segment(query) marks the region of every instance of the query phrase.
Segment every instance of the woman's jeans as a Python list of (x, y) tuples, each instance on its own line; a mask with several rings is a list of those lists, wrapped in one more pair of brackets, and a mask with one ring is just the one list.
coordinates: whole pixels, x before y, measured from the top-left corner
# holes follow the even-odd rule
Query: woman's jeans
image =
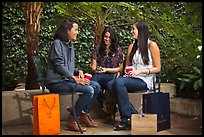
[(101, 90), (102, 90), (99, 94), (97, 98), (100, 104), (102, 105), (105, 98), (104, 93), (103, 95), (102, 91), (107, 89), (107, 84), (109, 81), (114, 79), (114, 75), (116, 74), (113, 73), (95, 73), (92, 78), (91, 80), (93, 81), (97, 81), (101, 86)]
[(119, 109), (119, 111), (121, 118), (121, 124), (126, 124), (124, 125), (130, 124), (128, 120), (129, 119), (131, 118), (131, 114), (138, 113), (136, 109), (134, 107), (129, 100), (128, 93), (129, 92), (134, 92), (142, 90), (144, 90), (148, 89), (146, 83), (142, 80), (138, 78), (123, 77), (119, 77), (109, 82), (108, 81), (107, 88), (110, 93), (117, 101)]
[[(76, 85), (76, 92), (81, 92), (84, 94), (80, 95), (75, 105), (77, 115), (79, 116), (81, 114), (82, 110), (87, 113), (90, 113), (92, 107), (95, 100), (99, 93), (101, 89), (99, 84), (98, 83), (94, 81), (90, 81), (90, 85), (85, 85), (77, 84), (77, 87), (76, 84), (76, 83), (68, 81), (62, 81), (64, 82), (55, 83), (47, 85), (48, 90), (49, 88), (50, 93), (66, 94), (70, 94), (73, 90), (75, 87)], [(73, 115), (72, 111), (70, 114)]]

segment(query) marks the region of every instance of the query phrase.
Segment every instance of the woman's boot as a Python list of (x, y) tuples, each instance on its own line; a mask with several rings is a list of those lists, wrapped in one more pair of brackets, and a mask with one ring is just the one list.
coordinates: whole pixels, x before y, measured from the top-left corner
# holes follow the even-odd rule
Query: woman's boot
[(98, 125), (94, 124), (93, 121), (94, 120), (90, 117), (91, 116), (85, 113), (81, 113), (79, 117), (80, 124), (87, 127), (98, 127)]
[[(70, 130), (75, 131), (80, 131), (80, 130), (77, 125), (77, 123), (74, 118), (75, 117), (70, 115), (69, 119), (68, 120), (67, 128)], [(81, 128), (84, 133), (86, 130), (86, 128), (84, 128), (80, 125)]]

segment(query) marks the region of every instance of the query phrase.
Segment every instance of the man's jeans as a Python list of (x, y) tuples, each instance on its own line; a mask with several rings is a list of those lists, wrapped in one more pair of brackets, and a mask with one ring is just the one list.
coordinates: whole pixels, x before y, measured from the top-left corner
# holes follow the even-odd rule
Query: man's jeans
[[(93, 104), (101, 89), (100, 90), (100, 86), (97, 82), (93, 81), (90, 81), (90, 85), (85, 85), (77, 84), (76, 91), (78, 92), (82, 92), (83, 94), (79, 96), (79, 98), (76, 103), (75, 106), (77, 115), (79, 116), (83, 110), (87, 113), (89, 113), (93, 105)], [(62, 81), (64, 82), (55, 83), (48, 85), (47, 88), (49, 89), (50, 93), (66, 94), (70, 94), (73, 90), (75, 87), (76, 83), (75, 83), (68, 81)], [(73, 113), (70, 114), (73, 115)]]
[(128, 93), (129, 92), (135, 92), (140, 90), (144, 90), (148, 89), (146, 83), (142, 80), (138, 78), (123, 77), (119, 77), (109, 82), (108, 81), (107, 88), (110, 93), (117, 101), (119, 109), (119, 111), (121, 118), (121, 124), (129, 124), (127, 120), (131, 118), (131, 114), (138, 113), (136, 109), (134, 107), (129, 100)]

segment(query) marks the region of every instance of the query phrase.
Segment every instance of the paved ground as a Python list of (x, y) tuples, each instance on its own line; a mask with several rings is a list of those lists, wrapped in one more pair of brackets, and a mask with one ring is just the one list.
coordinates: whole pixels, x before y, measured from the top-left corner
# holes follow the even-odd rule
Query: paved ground
[[(157, 131), (157, 135), (202, 135), (202, 118), (190, 116), (183, 115), (172, 113), (171, 114), (171, 129), (165, 130), (158, 132)], [(94, 119), (95, 123), (99, 125), (99, 127), (97, 128), (87, 128), (87, 131), (83, 133), (85, 134), (83, 135), (130, 135), (131, 133), (131, 131), (130, 130), (122, 131), (114, 131), (111, 123), (110, 120), (102, 119)], [(6, 127), (2, 127), (2, 135), (32, 135), (32, 125), (22, 125), (24, 126)], [(66, 121), (62, 121), (61, 124), (61, 131), (60, 135), (81, 135), (80, 132), (75, 132), (66, 130)], [(116, 119), (118, 122), (119, 117), (117, 117)]]

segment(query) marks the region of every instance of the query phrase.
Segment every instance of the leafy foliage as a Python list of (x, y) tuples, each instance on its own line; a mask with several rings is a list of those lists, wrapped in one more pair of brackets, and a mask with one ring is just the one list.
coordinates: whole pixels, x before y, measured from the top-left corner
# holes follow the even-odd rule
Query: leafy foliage
[[(198, 96), (201, 94), (202, 86), (202, 50), (197, 49), (202, 45), (202, 2), (70, 2), (42, 2), (43, 9), (40, 20), (41, 22), (41, 29), (39, 35), (39, 54), (47, 57), (49, 48), (53, 40), (53, 36), (55, 31), (62, 19), (75, 17), (80, 20), (78, 37), (74, 44), (76, 48), (76, 63), (79, 68), (90, 73), (91, 61), (91, 54), (94, 42), (94, 26), (98, 19), (103, 19), (105, 26), (110, 25), (115, 27), (117, 33), (120, 41), (119, 42), (123, 50), (124, 54), (126, 54), (128, 45), (133, 42), (130, 32), (130, 28), (132, 23), (139, 20), (145, 20), (149, 25), (151, 36), (158, 44), (160, 49), (162, 62), (162, 82), (172, 82), (176, 84), (178, 95), (187, 97)], [(2, 2), (2, 54), (2, 90), (13, 90), (17, 83), (24, 82), (27, 71), (27, 60), (25, 50), (26, 46), (25, 33), (24, 26), (25, 28), (24, 2)]]
[(22, 82), (24, 80), (23, 78), (26, 74), (27, 70), (26, 66), (27, 66), (26, 56), (25, 47), (26, 43), (25, 36), (25, 31), (23, 26), (25, 21), (25, 18), (23, 12), (23, 8), (21, 8), (25, 5), (22, 3), (15, 3), (10, 2), (6, 3), (2, 3), (2, 51), (3, 55), (2, 60), (2, 90), (7, 90), (14, 88), (18, 82)]

